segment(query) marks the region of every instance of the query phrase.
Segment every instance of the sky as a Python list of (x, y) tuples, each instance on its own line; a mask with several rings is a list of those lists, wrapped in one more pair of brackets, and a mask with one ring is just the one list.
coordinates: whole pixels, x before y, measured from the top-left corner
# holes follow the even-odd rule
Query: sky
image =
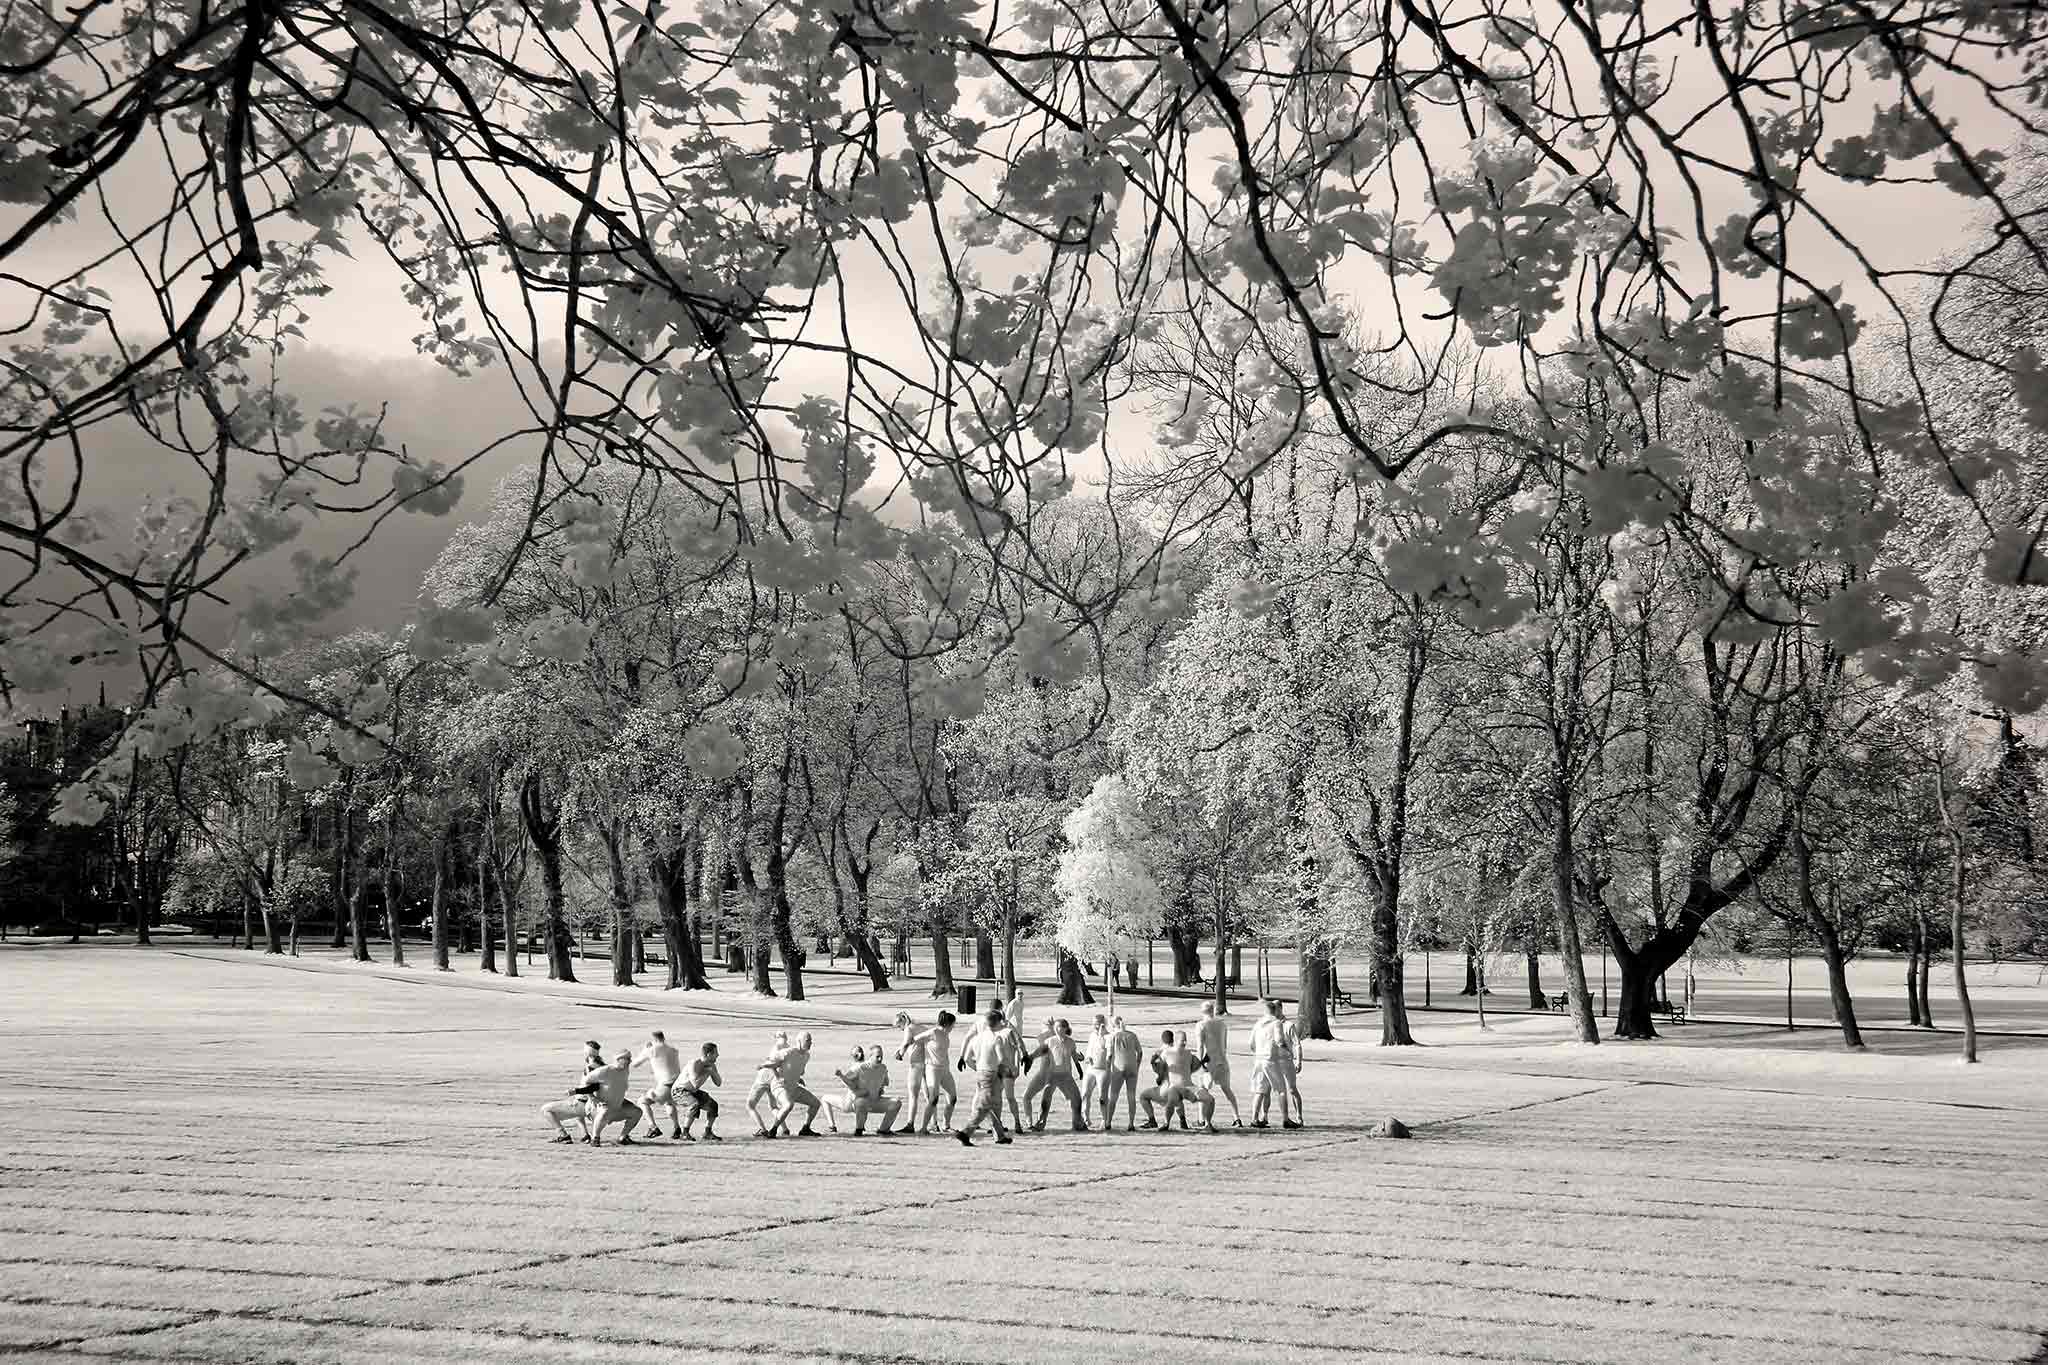
[[(308, 414), (343, 403), (388, 410), (388, 432), (422, 460), (454, 463), (484, 445), (525, 414), (515, 406), (502, 366), (458, 377), (416, 351), (411, 339), (422, 326), (416, 311), (400, 296), (397, 272), (370, 243), (359, 241), (353, 257), (331, 257), (327, 277), (332, 293), (306, 302), (308, 343), (293, 350), (282, 374)], [(336, 632), (357, 626), (396, 627), (411, 613), (423, 575), (459, 519), (482, 514), (492, 485), (518, 468), (531, 451), (515, 446), (489, 457), (467, 476), (463, 502), (449, 518), (397, 515), (379, 529), (368, 552), (352, 557), (359, 576), (356, 598), (332, 625)], [(1861, 244), (1884, 265), (1909, 266), (1951, 249), (1964, 235), (1978, 210), (1956, 194), (1923, 186), (1834, 187), (1825, 198), (1847, 214)], [(89, 452), (91, 502), (120, 511), (187, 484), (188, 472), (164, 465), (162, 452), (116, 424), (103, 429)], [(883, 276), (855, 270), (845, 297), (858, 329), (868, 327), (876, 354), (908, 354), (900, 305)], [(54, 278), (107, 245), (88, 217), (71, 230), (43, 235), (9, 260), (9, 267), (30, 278)], [(130, 219), (161, 201), (166, 182), (161, 162), (132, 155), (106, 177), (109, 210)], [(129, 316), (148, 306), (131, 271), (116, 261), (93, 276)], [(293, 547), (334, 554), (361, 529), (344, 518), (331, 518), (310, 527)], [(809, 386), (830, 390), (836, 377), (827, 364), (797, 361), (788, 369), (777, 396), (792, 403)], [(1982, 111), (1957, 101), (1961, 136), (1980, 145), (2000, 141)], [(1681, 52), (1670, 99), (1697, 99), (1701, 55)], [(1124, 448), (1145, 443), (1145, 424), (1127, 413), (1112, 429), (1112, 439)], [(1363, 274), (1355, 283), (1369, 325), (1387, 309)], [(1405, 301), (1410, 307), (1440, 305), (1418, 281)], [(1846, 273), (1846, 257), (1825, 247), (1815, 257), (1821, 264)], [(82, 676), (74, 692), (90, 693), (97, 678)]]

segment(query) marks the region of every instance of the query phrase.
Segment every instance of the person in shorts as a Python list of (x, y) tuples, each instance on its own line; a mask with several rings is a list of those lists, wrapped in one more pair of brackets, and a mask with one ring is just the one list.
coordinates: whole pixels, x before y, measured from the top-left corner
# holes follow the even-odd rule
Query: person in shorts
[(714, 1131), (719, 1108), (716, 1098), (704, 1092), (705, 1083), (722, 1087), (722, 1078), (717, 1067), (718, 1049), (715, 1043), (706, 1042), (702, 1046), (700, 1056), (692, 1061), (684, 1078), (674, 1093), (689, 1104), (689, 1109), (683, 1120), (679, 1136), (686, 1141), (692, 1140), (692, 1128), (699, 1115), (705, 1118), (704, 1140), (723, 1141)]
[(994, 1127), (997, 1144), (1006, 1145), (1014, 1141), (1001, 1124), (1005, 1079), (1015, 1079), (1016, 1055), (1009, 1041), (1011, 1030), (1002, 1007), (992, 1007), (987, 1014), (984, 1027), (977, 1031), (965, 1046), (960, 1064), (963, 1068), (971, 1066), (976, 1072), (974, 1109), (967, 1125), (955, 1134), (963, 1146), (972, 1146), (972, 1134), (985, 1117)]

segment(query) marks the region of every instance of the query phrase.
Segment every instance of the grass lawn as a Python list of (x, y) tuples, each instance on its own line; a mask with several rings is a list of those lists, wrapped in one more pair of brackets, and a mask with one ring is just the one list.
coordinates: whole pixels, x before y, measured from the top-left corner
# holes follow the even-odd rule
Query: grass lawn
[[(1372, 1016), (1349, 1016), (1339, 1042), (1310, 1045), (1306, 1131), (1042, 1136), (966, 1151), (950, 1140), (758, 1142), (737, 1109), (774, 1028), (812, 1027), (822, 1081), (854, 1042), (885, 1041), (895, 1009), (932, 1010), (922, 993), (872, 996), (854, 978), (818, 978), (811, 1002), (756, 1001), (724, 975), (708, 995), (546, 982), (168, 947), (0, 950), (0, 1356), (165, 1361), (933, 1361), (1321, 1360), (1867, 1362), (2029, 1360), (2048, 1333), (2048, 1040), (1986, 1039), (1982, 1065), (1962, 1067), (1952, 1038), (1881, 1032), (1866, 1055), (1844, 1056), (1825, 1032), (1692, 1025), (1655, 1044), (1572, 1045), (1558, 1017), (1419, 1015), (1420, 1048), (1380, 1051)], [(652, 1027), (725, 1050), (726, 1145), (550, 1146), (534, 1110), (568, 1085), (583, 1038), (633, 1045)], [(1141, 1034), (1188, 1021), (1186, 1002), (1139, 996), (1120, 1003)], [(1365, 1131), (1389, 1113), (1415, 1128), (1413, 1142), (1372, 1140)], [(1032, 1034), (1052, 1002), (1034, 993), (1026, 1020)]]

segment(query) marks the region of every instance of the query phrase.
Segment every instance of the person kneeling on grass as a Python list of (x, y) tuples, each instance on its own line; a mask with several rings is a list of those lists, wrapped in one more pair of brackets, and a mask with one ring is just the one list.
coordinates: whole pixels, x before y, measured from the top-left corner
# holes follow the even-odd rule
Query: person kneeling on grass
[[(588, 1097), (577, 1090), (572, 1090), (569, 1098), (551, 1102), (541, 1107), (541, 1115), (555, 1130), (557, 1135), (552, 1141), (565, 1144), (573, 1141), (564, 1125), (566, 1119), (575, 1119), (581, 1130), (581, 1141), (588, 1144), (591, 1135), (589, 1122), (592, 1106)], [(600, 1046), (596, 1041), (586, 1041), (581, 1073), (586, 1080), (591, 1073), (604, 1067)]]
[(703, 1043), (700, 1056), (691, 1062), (687, 1075), (675, 1091), (676, 1095), (689, 1101), (689, 1113), (684, 1117), (679, 1135), (682, 1140), (692, 1141), (692, 1127), (700, 1113), (705, 1119), (704, 1139), (711, 1141), (723, 1141), (713, 1130), (719, 1109), (715, 1098), (704, 1092), (703, 1084), (722, 1085), (722, 1078), (717, 1067), (718, 1049), (716, 1043)]
[(619, 1142), (623, 1145), (634, 1145), (632, 1129), (642, 1116), (641, 1108), (626, 1096), (633, 1059), (631, 1052), (620, 1051), (612, 1063), (589, 1074), (576, 1092), (590, 1095), (596, 1111), (590, 1145), (601, 1146), (603, 1130), (615, 1122), (622, 1126)]
[(976, 1071), (975, 1107), (967, 1125), (955, 1134), (963, 1146), (972, 1146), (971, 1136), (985, 1116), (994, 1127), (997, 1144), (1010, 1144), (1013, 1140), (1003, 1127), (1001, 1110), (1004, 1098), (1004, 1081), (1015, 1076), (1016, 1055), (1010, 1042), (1011, 1032), (1001, 1006), (988, 1011), (984, 1027), (975, 1033), (965, 1046), (959, 1064), (963, 1069), (970, 1066)]

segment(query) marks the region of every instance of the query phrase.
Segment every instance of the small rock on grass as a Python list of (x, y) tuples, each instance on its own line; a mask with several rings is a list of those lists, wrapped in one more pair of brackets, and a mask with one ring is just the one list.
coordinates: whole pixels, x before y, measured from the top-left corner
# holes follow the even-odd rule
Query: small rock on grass
[(1398, 1139), (1407, 1139), (1413, 1137), (1410, 1129), (1397, 1118), (1390, 1116), (1382, 1120), (1371, 1129), (1370, 1136), (1375, 1138)]

